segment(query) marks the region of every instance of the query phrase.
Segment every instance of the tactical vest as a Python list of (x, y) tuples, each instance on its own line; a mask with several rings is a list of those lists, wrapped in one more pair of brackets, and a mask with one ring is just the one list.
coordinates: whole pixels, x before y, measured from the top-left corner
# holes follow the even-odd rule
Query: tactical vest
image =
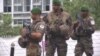
[(79, 19), (77, 23), (79, 24), (78, 25), (75, 30), (77, 35), (79, 36), (83, 36), (84, 37), (85, 36), (90, 36), (92, 34), (89, 35), (89, 33), (86, 33), (86, 30), (90, 28), (91, 26), (92, 28), (91, 22), (92, 18), (90, 17), (88, 17), (88, 18), (80, 20)]
[[(65, 12), (61, 12), (61, 14), (57, 15), (53, 12), (52, 12), (50, 13), (49, 13), (47, 17), (48, 21), (48, 24), (49, 26), (54, 25), (57, 23), (58, 25), (61, 24), (67, 24), (66, 21), (70, 16), (69, 14)], [(53, 33), (52, 32), (53, 36), (55, 35), (56, 36), (60, 36), (60, 34), (61, 33), (57, 32), (58, 34), (57, 35)]]
[(62, 19), (60, 20), (64, 23), (66, 23), (67, 18), (69, 18), (69, 14), (65, 12), (63, 12), (58, 16), (54, 14), (56, 13), (52, 12), (50, 13), (49, 13), (47, 18), (48, 18), (49, 25), (50, 24), (54, 24), (55, 20), (60, 19)]

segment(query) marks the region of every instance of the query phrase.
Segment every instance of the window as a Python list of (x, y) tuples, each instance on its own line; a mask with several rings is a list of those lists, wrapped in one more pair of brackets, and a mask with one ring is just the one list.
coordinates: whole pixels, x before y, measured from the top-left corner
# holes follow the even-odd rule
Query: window
[(19, 12), (20, 11), (21, 13), (22, 9), (22, 6), (14, 6), (14, 10), (15, 12)]
[(21, 4), (23, 1), (24, 0), (14, 0), (14, 4)]
[(31, 2), (30, 4), (31, 0), (14, 0), (14, 11), (17, 12), (25, 12), (30, 11), (30, 6)]
[(33, 3), (41, 3), (41, 0), (33, 0)]
[(23, 15), (21, 14), (14, 14), (14, 17), (23, 17)]
[(42, 2), (43, 10), (44, 11), (50, 11), (50, 0), (44, 0), (42, 1), (43, 3)]
[(31, 2), (30, 4), (31, 0), (24, 0), (24, 11), (30, 11), (30, 6)]
[(37, 8), (42, 9), (42, 6), (40, 5), (36, 5), (38, 6), (34, 5), (33, 8)]
[(31, 22), (30, 19), (27, 19), (23, 20), (23, 24), (25, 21), (26, 23), (30, 23)]
[(4, 0), (4, 4), (5, 6), (10, 5), (11, 5), (11, 0)]
[(22, 19), (14, 19), (14, 24), (23, 24)]
[(23, 1), (25, 0), (14, 0), (14, 11), (17, 12), (22, 12), (23, 10)]
[(26, 6), (26, 11), (30, 11), (30, 6)]
[(4, 0), (4, 12), (11, 12), (11, 0)]
[(11, 12), (11, 6), (5, 6), (4, 8), (4, 12)]
[(25, 0), (25, 4), (27, 5), (30, 5), (31, 0)]
[(33, 8), (40, 8), (42, 11), (42, 0), (33, 0)]
[(14, 24), (23, 24), (25, 22), (30, 23), (32, 21), (29, 19), (14, 19), (13, 22), (14, 20)]
[(21, 14), (14, 14), (14, 17), (29, 17), (31, 15), (28, 13), (25, 13)]

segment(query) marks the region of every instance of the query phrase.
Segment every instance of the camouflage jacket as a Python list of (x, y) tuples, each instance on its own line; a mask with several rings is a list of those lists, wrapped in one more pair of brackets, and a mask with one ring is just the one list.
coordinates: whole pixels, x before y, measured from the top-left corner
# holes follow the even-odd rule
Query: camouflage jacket
[(42, 36), (40, 40), (39, 41), (32, 39), (31, 39), (33, 43), (34, 41), (39, 42), (41, 41), (43, 36), (45, 32), (46, 27), (45, 23), (41, 20), (38, 21), (34, 21), (30, 26), (31, 28), (31, 32), (38, 32), (42, 33)]
[[(39, 43), (42, 39), (43, 36), (45, 32), (46, 27), (44, 22), (40, 20), (36, 21), (34, 21), (29, 27), (30, 29), (31, 30), (26, 32), (30, 32), (27, 37), (27, 33), (26, 35), (21, 37), (22, 38), (19, 38), (18, 42), (19, 44), (22, 48), (26, 48), (26, 45), (27, 47), (29, 43), (38, 44), (39, 44)], [(31, 33), (34, 32), (38, 32), (42, 33), (42, 35), (41, 39), (38, 40), (34, 39), (31, 38)], [(27, 41), (26, 42), (26, 40), (27, 40)]]
[(72, 24), (72, 20), (69, 14), (68, 13), (63, 11), (63, 12), (57, 14), (57, 13), (52, 12), (48, 14), (46, 18), (47, 18), (47, 27), (50, 29), (46, 29), (48, 30), (46, 31), (50, 33), (48, 34), (56, 37), (57, 36), (61, 36), (65, 37), (69, 35), (70, 31), (70, 28)]
[(84, 19), (82, 20), (84, 21), (81, 21), (77, 20), (73, 25), (73, 34), (72, 39), (79, 39), (79, 37), (91, 37), (95, 30), (95, 22), (93, 18), (94, 17), (89, 16), (88, 18)]

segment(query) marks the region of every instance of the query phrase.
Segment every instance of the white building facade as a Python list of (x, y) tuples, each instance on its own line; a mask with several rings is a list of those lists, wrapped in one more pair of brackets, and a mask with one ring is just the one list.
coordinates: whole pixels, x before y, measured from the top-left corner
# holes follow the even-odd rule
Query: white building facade
[(47, 13), (51, 11), (52, 11), (52, 0), (0, 0), (0, 7), (3, 7), (1, 8), (0, 9), (0, 13), (7, 14), (11, 14), (12, 18), (12, 26), (22, 25), (24, 21), (30, 22), (31, 20), (30, 13), (31, 9), (37, 7), (41, 9), (42, 13), (43, 14)]

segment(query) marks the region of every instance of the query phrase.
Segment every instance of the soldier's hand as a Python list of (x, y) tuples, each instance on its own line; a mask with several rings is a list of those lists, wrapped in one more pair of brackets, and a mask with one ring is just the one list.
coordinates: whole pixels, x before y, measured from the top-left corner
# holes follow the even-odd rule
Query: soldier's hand
[(50, 31), (54, 31), (55, 33), (56, 29), (55, 25), (51, 25), (50, 27), (49, 25)]
[(70, 34), (70, 30), (69, 26), (65, 25), (61, 25), (60, 28), (60, 33), (67, 38), (65, 39), (68, 40), (70, 35), (69, 32)]
[(70, 32), (69, 31), (69, 26), (65, 25), (62, 25), (59, 27), (61, 32), (66, 33)]

